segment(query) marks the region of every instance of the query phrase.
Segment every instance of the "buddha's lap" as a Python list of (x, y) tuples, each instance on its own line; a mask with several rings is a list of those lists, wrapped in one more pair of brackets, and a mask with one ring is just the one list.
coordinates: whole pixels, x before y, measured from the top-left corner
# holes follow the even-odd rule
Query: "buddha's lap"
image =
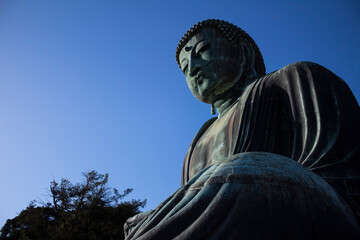
[[(206, 229), (212, 229), (207, 231), (215, 232), (224, 238), (224, 233), (230, 233), (239, 236), (246, 233), (267, 235), (268, 234), (275, 234), (274, 229), (279, 233), (278, 237), (286, 236), (294, 239), (309, 238), (316, 228), (316, 235), (340, 236), (345, 239), (344, 232), (349, 233), (350, 239), (353, 234), (357, 234), (359, 230), (352, 212), (348, 206), (328, 183), (319, 176), (299, 164), (295, 161), (286, 157), (270, 153), (256, 152), (238, 154), (226, 159), (221, 163), (212, 165), (204, 169), (162, 203), (133, 229), (141, 236), (150, 230), (156, 233), (156, 237), (161, 237), (162, 232), (168, 236), (180, 236), (186, 238), (199, 238), (198, 234)], [(171, 234), (169, 229), (173, 229)]]

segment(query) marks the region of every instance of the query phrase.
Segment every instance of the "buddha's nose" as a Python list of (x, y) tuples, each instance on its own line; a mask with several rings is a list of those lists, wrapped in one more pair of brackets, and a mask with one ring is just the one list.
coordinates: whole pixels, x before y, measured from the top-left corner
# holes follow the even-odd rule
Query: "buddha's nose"
[(190, 77), (192, 77), (196, 75), (198, 73), (202, 66), (202, 61), (199, 57), (192, 54), (192, 55), (189, 60), (189, 63), (188, 68)]

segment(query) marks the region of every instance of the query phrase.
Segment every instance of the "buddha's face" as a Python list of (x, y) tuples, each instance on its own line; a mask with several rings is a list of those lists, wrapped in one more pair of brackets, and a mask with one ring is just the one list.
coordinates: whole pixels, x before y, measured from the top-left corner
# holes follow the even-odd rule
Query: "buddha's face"
[(179, 57), (181, 68), (185, 75), (188, 86), (195, 97), (203, 102), (211, 104), (224, 96), (240, 78), (243, 73), (245, 58), (241, 47), (231, 44), (214, 29), (206, 28), (202, 30), (188, 41), (181, 51)]

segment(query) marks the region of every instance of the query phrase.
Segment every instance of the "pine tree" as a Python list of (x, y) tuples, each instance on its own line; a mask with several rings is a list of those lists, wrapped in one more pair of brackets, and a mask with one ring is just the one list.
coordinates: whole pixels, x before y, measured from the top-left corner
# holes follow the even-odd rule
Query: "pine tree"
[(125, 189), (121, 195), (116, 188), (108, 188), (108, 174), (100, 174), (94, 171), (83, 174), (86, 180), (82, 183), (73, 184), (67, 179), (62, 178), (60, 183), (53, 181), (50, 184), (49, 195), (52, 201), (46, 202), (32, 201), (27, 208), (20, 213), (17, 217), (8, 220), (1, 230), (0, 240), (30, 240), (35, 239), (39, 240), (88, 239), (124, 239), (123, 225), (126, 219), (140, 212), (140, 208), (145, 206), (147, 200), (120, 201), (126, 196), (131, 193), (133, 189)]

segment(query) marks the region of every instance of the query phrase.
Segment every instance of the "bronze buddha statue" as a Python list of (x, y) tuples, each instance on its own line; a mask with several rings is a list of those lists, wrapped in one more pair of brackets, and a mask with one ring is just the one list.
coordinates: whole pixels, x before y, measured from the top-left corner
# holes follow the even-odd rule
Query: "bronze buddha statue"
[(262, 56), (253, 39), (240, 28), (225, 21), (211, 19), (200, 22), (190, 29), (181, 40), (176, 51), (176, 59), (185, 76), (190, 90), (197, 99), (212, 106), (212, 113), (216, 108), (220, 114), (205, 123), (195, 136), (185, 157), (182, 173), (182, 187), (153, 210), (130, 218), (125, 225), (126, 239), (358, 239), (360, 235), (359, 219), (360, 189), (360, 111), (358, 103), (344, 81), (322, 66), (309, 62), (296, 62), (269, 74), (265, 74), (265, 67)]

